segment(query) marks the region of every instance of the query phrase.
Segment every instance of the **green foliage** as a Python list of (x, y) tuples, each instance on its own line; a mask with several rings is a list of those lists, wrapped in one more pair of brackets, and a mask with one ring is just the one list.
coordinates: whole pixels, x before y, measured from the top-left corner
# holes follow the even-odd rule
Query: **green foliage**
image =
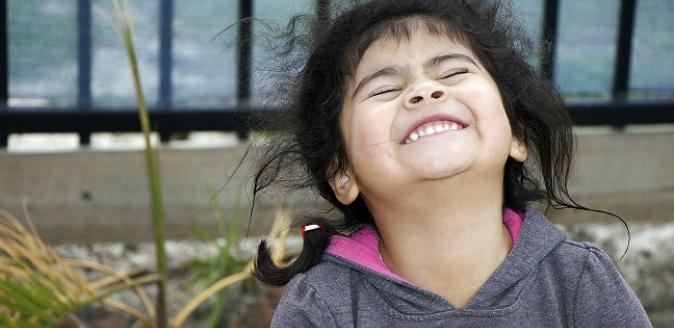
[[(245, 213), (235, 213), (229, 212), (227, 217), (218, 201), (219, 193), (209, 188), (209, 204), (214, 222), (217, 227), (217, 234), (213, 235), (207, 230), (201, 227), (196, 228), (196, 234), (216, 251), (216, 255), (206, 260), (190, 262), (190, 268), (198, 273), (187, 283), (187, 288), (193, 291), (201, 291), (206, 289), (222, 278), (241, 272), (247, 267), (248, 261), (238, 258), (234, 254), (236, 243), (241, 237), (240, 228), (232, 218), (240, 217)], [(223, 289), (214, 295), (215, 299), (212, 304), (207, 327), (216, 327), (225, 308), (228, 297), (227, 289)], [(234, 193), (232, 204), (238, 204), (243, 193), (241, 189)]]
[[(83, 266), (103, 272), (114, 272), (114, 270), (95, 263), (85, 263), (61, 258), (43, 242), (28, 220), (31, 230), (27, 229), (16, 219), (8, 213), (0, 211), (0, 327), (48, 327), (57, 324), (69, 315), (88, 305), (102, 300), (115, 293), (133, 288), (141, 284), (157, 281), (157, 276), (149, 275), (132, 278), (127, 275), (117, 273), (105, 275), (101, 280), (90, 282), (85, 279), (80, 272), (79, 267)], [(147, 317), (139, 316), (140, 320), (148, 321)]]

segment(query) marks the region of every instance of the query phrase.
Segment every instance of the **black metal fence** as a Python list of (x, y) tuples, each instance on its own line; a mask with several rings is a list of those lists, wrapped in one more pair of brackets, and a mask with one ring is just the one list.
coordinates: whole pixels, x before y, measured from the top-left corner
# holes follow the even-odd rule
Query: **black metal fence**
[[(91, 76), (92, 66), (92, 43), (91, 39), (92, 9), (90, 0), (77, 0), (78, 58), (78, 100), (76, 105), (66, 108), (22, 107), (18, 110), (8, 105), (8, 73), (7, 0), (0, 0), (0, 147), (6, 147), (9, 134), (35, 132), (74, 132), (79, 134), (81, 144), (89, 144), (91, 132), (119, 132), (140, 131), (136, 108), (117, 109), (110, 111), (92, 105)], [(155, 130), (159, 132), (161, 141), (168, 141), (173, 133), (196, 131), (237, 131), (242, 138), (246, 136), (250, 128), (248, 122), (252, 113), (272, 111), (276, 108), (250, 105), (252, 28), (251, 23), (247, 18), (252, 16), (253, 0), (239, 0), (239, 15), (237, 53), (237, 105), (225, 106), (215, 109), (199, 109), (179, 110), (172, 105), (171, 73), (173, 68), (172, 45), (173, 0), (159, 0), (159, 101), (150, 115)], [(654, 100), (631, 100), (627, 98), (637, 0), (621, 0), (620, 7), (615, 67), (610, 99), (605, 101), (575, 102), (568, 104), (568, 109), (577, 125), (602, 125), (623, 126), (629, 124), (674, 123), (674, 99)], [(541, 72), (549, 79), (554, 78), (555, 56), (560, 0), (543, 0), (544, 6), (542, 21), (543, 30), (541, 43), (546, 43), (552, 48), (541, 60)], [(330, 0), (316, 0), (316, 14), (320, 19), (329, 16)]]

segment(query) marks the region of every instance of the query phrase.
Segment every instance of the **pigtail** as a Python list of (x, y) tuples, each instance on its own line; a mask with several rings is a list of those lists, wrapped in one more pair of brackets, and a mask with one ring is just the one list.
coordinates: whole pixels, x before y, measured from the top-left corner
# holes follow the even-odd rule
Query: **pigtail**
[[(296, 275), (306, 271), (318, 263), (321, 257), (329, 243), (331, 236), (337, 232), (334, 226), (324, 220), (317, 220), (311, 220), (312, 224), (317, 224), (319, 228), (306, 231), (303, 235), (303, 245), (301, 253), (289, 264), (279, 263), (275, 263), (272, 253), (265, 239), (260, 242), (252, 273), (254, 277), (265, 284), (273, 286), (282, 286), (286, 284)], [(287, 259), (280, 259), (282, 262)]]

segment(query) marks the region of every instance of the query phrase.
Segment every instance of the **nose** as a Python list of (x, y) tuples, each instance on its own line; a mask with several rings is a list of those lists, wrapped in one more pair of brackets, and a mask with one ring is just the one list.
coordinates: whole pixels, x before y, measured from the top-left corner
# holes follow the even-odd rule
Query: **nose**
[(444, 87), (444, 86), (434, 81), (428, 81), (416, 87), (406, 95), (404, 104), (409, 108), (415, 108), (420, 106), (427, 105), (432, 103), (441, 102), (446, 100), (448, 96), (447, 92)]

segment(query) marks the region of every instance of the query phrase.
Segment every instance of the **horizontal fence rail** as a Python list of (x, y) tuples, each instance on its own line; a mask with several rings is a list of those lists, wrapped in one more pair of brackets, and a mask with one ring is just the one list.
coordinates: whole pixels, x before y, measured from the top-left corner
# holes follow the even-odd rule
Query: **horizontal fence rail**
[[(133, 108), (97, 109), (95, 112), (73, 108), (55, 108), (45, 109), (37, 106), (36, 108), (0, 109), (0, 130), (8, 133), (31, 132), (75, 132), (82, 130), (89, 132), (130, 132), (139, 131), (138, 112)], [(278, 112), (279, 108), (270, 106), (233, 106), (214, 109), (165, 110), (149, 109), (154, 131), (166, 133), (197, 131), (246, 131), (256, 126), (251, 120)], [(672, 103), (668, 101), (646, 100), (636, 101), (625, 101), (573, 103), (566, 104), (571, 116), (577, 125), (607, 125), (622, 126), (630, 124), (649, 124), (666, 122), (672, 123)], [(610, 111), (611, 115), (603, 115)]]
[[(99, 108), (95, 111), (86, 111), (75, 108), (51, 108), (47, 110), (43, 108), (23, 108), (19, 111), (15, 110), (0, 110), (0, 143), (7, 144), (8, 135), (12, 133), (62, 133), (73, 132), (89, 134), (96, 132), (140, 132), (140, 124), (137, 111), (132, 108), (125, 109), (103, 110)], [(169, 141), (171, 133), (178, 133), (194, 131), (222, 131), (237, 132), (240, 138), (246, 138), (247, 132), (255, 128), (255, 124), (251, 125), (256, 117), (274, 112), (275, 108), (265, 107), (257, 107), (235, 106), (230, 108), (209, 109), (171, 110), (150, 110), (150, 118), (153, 131), (159, 132), (162, 142)]]
[[(0, 1), (0, 147), (6, 147), (9, 135), (15, 133), (53, 133), (70, 132), (79, 134), (81, 144), (89, 144), (91, 132), (134, 132), (140, 130), (136, 108), (107, 108), (93, 104), (91, 91), (92, 41), (92, 8), (89, 0), (77, 0), (78, 49), (77, 53), (78, 81), (78, 103), (71, 107), (55, 107), (14, 108), (8, 105), (8, 36), (7, 1)], [(237, 105), (205, 109), (179, 108), (172, 105), (173, 31), (174, 0), (158, 0), (159, 21), (158, 28), (159, 43), (158, 64), (159, 71), (158, 107), (150, 113), (154, 131), (159, 132), (161, 141), (170, 141), (171, 134), (195, 131), (236, 131), (240, 138), (246, 138), (249, 131), (256, 126), (249, 122), (257, 114), (266, 114), (279, 111), (277, 107), (249, 105), (251, 95), (252, 47), (254, 35), (250, 18), (254, 16), (252, 0), (238, 0), (238, 19), (236, 93)], [(634, 35), (637, 0), (621, 0), (620, 4), (615, 64), (611, 93), (609, 100), (580, 102), (568, 102), (567, 107), (575, 123), (579, 125), (603, 125), (622, 126), (632, 124), (674, 123), (674, 99), (650, 100), (632, 100), (627, 97), (630, 78), (629, 74)], [(543, 2), (541, 43), (545, 49), (540, 60), (540, 71), (545, 78), (553, 79), (557, 40), (560, 0), (548, 0)], [(330, 0), (315, 0), (316, 15), (321, 21), (330, 18)]]

